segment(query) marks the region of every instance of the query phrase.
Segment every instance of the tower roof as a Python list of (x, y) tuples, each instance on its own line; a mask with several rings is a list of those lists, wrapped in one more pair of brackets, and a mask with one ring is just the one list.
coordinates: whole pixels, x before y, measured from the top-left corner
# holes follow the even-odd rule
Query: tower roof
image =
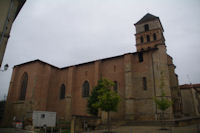
[(144, 23), (150, 21), (157, 19), (158, 19), (160, 18), (149, 13), (148, 12), (145, 16), (136, 23), (135, 24), (135, 25)]
[(19, 4), (18, 3), (17, 9), (15, 14), (15, 18), (16, 18), (24, 4), (25, 4), (26, 0), (17, 0)]

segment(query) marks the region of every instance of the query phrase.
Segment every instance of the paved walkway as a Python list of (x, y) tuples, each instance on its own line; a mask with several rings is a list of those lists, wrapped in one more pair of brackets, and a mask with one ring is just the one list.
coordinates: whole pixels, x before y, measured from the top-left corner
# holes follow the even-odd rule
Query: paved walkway
[[(199, 129), (198, 125), (189, 125), (191, 126), (179, 127), (168, 127), (168, 130), (160, 130), (160, 127), (156, 126), (124, 126), (113, 129), (112, 131), (116, 133), (200, 133), (200, 127)], [(0, 133), (34, 133), (30, 131), (16, 129), (12, 128), (0, 128)], [(106, 131), (104, 130), (99, 130), (97, 131), (93, 131), (83, 132), (86, 133), (102, 133)]]
[(0, 133), (33, 133), (33, 132), (19, 129), (11, 128), (0, 128)]
[[(116, 133), (200, 133), (199, 127), (196, 125), (189, 125), (191, 126), (181, 127), (168, 127), (168, 130), (160, 130), (160, 127), (156, 126), (124, 126), (117, 128), (113, 129), (112, 131)], [(85, 133), (102, 133), (106, 130), (98, 130), (100, 131), (96, 131), (84, 132)]]

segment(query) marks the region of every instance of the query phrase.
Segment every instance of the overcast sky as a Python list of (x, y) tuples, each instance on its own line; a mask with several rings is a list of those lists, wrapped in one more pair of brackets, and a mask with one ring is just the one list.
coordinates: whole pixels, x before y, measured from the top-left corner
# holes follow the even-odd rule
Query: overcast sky
[(176, 73), (179, 75), (179, 84), (192, 83), (200, 83), (200, 1), (198, 0), (27, 0), (25, 4), (13, 24), (2, 66), (7, 63), (11, 66), (7, 72), (0, 72), (0, 99), (2, 99), (3, 95), (7, 94), (13, 66), (22, 63), (33, 60), (38, 59), (59, 67), (63, 67), (67, 66), (118, 55), (130, 52), (136, 52), (135, 41), (135, 28), (133, 24), (142, 18), (147, 12), (159, 17), (165, 31), (164, 34), (166, 41), (168, 55), (171, 55), (176, 66)]

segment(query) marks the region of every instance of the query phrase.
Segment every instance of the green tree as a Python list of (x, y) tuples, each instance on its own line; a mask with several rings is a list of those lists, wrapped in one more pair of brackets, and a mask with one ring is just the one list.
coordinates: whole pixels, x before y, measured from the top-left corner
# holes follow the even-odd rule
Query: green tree
[(166, 111), (172, 104), (172, 102), (166, 98), (166, 95), (162, 89), (161, 96), (161, 98), (160, 99), (156, 98), (154, 100), (158, 107), (162, 112)]
[(113, 82), (106, 79), (103, 79), (99, 80), (97, 85), (93, 90), (90, 97), (89, 96), (88, 103), (88, 110), (90, 114), (96, 115), (98, 114), (98, 110), (101, 109), (103, 111), (107, 112), (108, 115), (107, 120), (108, 132), (110, 132), (110, 112), (116, 112), (117, 110), (118, 105), (120, 101), (120, 98), (118, 94), (112, 90), (114, 83)]
[(164, 90), (165, 85), (164, 82), (163, 72), (161, 72), (161, 80), (160, 78), (161, 83), (160, 86), (161, 94), (160, 98), (154, 97), (154, 100), (159, 110), (161, 110), (161, 114), (160, 116), (161, 120), (164, 120), (162, 121), (163, 125), (161, 126), (165, 126), (164, 119), (165, 119), (164, 114), (165, 111), (172, 105), (172, 101), (167, 98), (165, 93)]
[(96, 87), (95, 87), (92, 92), (88, 100), (88, 106), (87, 104), (88, 108), (88, 112), (93, 115), (96, 116), (98, 115), (98, 109), (95, 104), (98, 100), (99, 92), (98, 92)]

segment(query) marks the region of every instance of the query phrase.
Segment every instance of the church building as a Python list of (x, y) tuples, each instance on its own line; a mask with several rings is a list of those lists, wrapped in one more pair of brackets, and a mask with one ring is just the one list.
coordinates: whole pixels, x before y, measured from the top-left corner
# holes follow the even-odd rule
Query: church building
[[(6, 121), (11, 122), (14, 116), (19, 120), (24, 120), (32, 116), (32, 111), (49, 111), (57, 113), (57, 120), (71, 121), (73, 117), (87, 118), (92, 116), (87, 112), (87, 101), (92, 89), (96, 86), (99, 79), (104, 78), (108, 79), (114, 82), (115, 86), (114, 89), (119, 95), (121, 99), (117, 112), (112, 112), (111, 116), (113, 120), (132, 120), (136, 121), (151, 120), (158, 120), (160, 117), (160, 112), (153, 99), (161, 97), (161, 82), (163, 82), (163, 89), (167, 98), (173, 101), (173, 105), (167, 110), (165, 115), (167, 119), (173, 119), (180, 116), (181, 112), (181, 101), (180, 90), (178, 86), (178, 78), (175, 72), (175, 66), (172, 57), (166, 53), (166, 48), (165, 39), (163, 34), (164, 30), (159, 17), (153, 15), (148, 13), (135, 24), (136, 32), (135, 36), (136, 40), (136, 45), (137, 51), (133, 53), (127, 53), (123, 55), (92, 61), (62, 68), (57, 67), (40, 60), (35, 60), (14, 66), (7, 99), (6, 114)], [(106, 117), (104, 112), (101, 112), (100, 117), (102, 120)]]

